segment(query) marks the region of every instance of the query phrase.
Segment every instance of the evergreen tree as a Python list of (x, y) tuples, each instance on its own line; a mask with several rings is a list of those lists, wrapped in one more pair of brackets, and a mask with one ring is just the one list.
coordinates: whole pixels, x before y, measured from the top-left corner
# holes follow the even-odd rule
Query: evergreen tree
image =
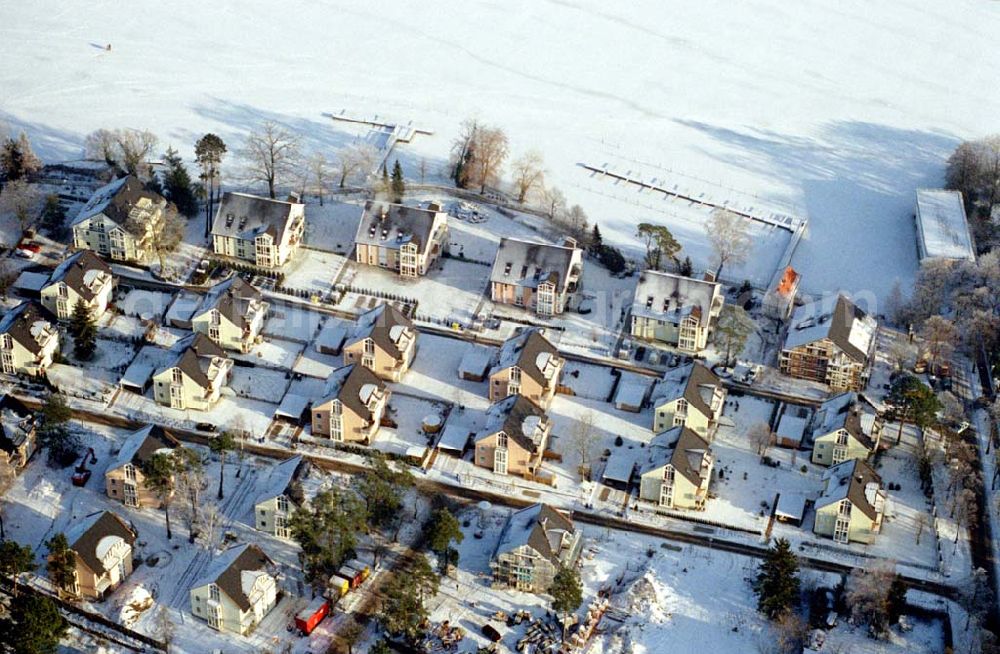
[(0, 641), (5, 647), (4, 651), (12, 651), (17, 654), (53, 654), (58, 651), (60, 642), (67, 630), (67, 624), (54, 601), (48, 597), (35, 595), (28, 595), (11, 604), (9, 614), (0, 620)]
[(301, 547), (299, 559), (307, 580), (317, 587), (323, 586), (331, 575), (336, 571), (354, 548), (356, 543), (355, 535), (364, 528), (364, 509), (353, 494), (333, 489), (318, 493), (307, 507), (300, 507), (294, 512), (289, 523), (292, 537)]
[(907, 587), (904, 581), (900, 575), (896, 574), (893, 578), (888, 591), (887, 602), (887, 615), (888, 625), (896, 624), (901, 616), (905, 608), (907, 591)]
[[(547, 592), (552, 596), (552, 609), (565, 618), (578, 609), (582, 602), (582, 586), (579, 574), (575, 569), (564, 566), (560, 566)], [(565, 625), (562, 637), (565, 641)]]
[(172, 147), (167, 149), (164, 159), (167, 169), (164, 174), (163, 185), (166, 198), (173, 202), (180, 213), (189, 218), (197, 214), (198, 206), (197, 200), (191, 178), (179, 154)]
[(380, 193), (385, 194), (389, 193), (391, 188), (389, 175), (386, 164), (384, 161), (381, 172), (380, 190), (379, 188)]
[(59, 240), (65, 236), (67, 231), (65, 222), (66, 218), (66, 211), (62, 206), (56, 194), (50, 194), (46, 196), (41, 215), (41, 224), (49, 233), (53, 238)]
[(397, 158), (394, 164), (391, 178), (390, 187), (393, 202), (398, 204), (402, 202), (405, 191), (405, 185), (402, 168)]
[(49, 464), (67, 466), (74, 461), (78, 455), (79, 442), (76, 436), (68, 427), (68, 422), (72, 416), (72, 412), (65, 400), (64, 396), (58, 393), (52, 393), (46, 399), (41, 411), (42, 417), (42, 423), (38, 431), (38, 441), (39, 447), (47, 448)]
[(412, 476), (405, 470), (397, 471), (390, 467), (381, 453), (375, 452), (371, 455), (368, 469), (355, 479), (355, 488), (365, 504), (366, 523), (373, 528), (382, 529), (398, 524), (401, 518), (402, 499), (406, 491), (413, 483)]
[(598, 255), (603, 247), (603, 238), (597, 223), (595, 223), (592, 228), (589, 245), (589, 250), (591, 254)]
[(693, 273), (693, 265), (690, 256), (685, 256), (685, 258), (682, 262), (679, 268), (679, 273), (683, 276), (688, 277), (692, 277)]
[(74, 353), (76, 358), (81, 361), (90, 361), (94, 356), (96, 349), (97, 330), (91, 306), (80, 299), (74, 306), (68, 330), (74, 340)]
[(761, 563), (755, 587), (758, 598), (758, 609), (773, 620), (793, 607), (799, 596), (800, 582), (798, 575), (799, 563), (791, 548), (788, 540), (780, 538), (768, 552), (765, 559)]
[(383, 601), (379, 617), (380, 624), (391, 634), (401, 636), (413, 643), (421, 634), (421, 625), (429, 617), (424, 602), (425, 597), (437, 592), (438, 579), (423, 556), (418, 556), (406, 570), (393, 576), (383, 589)]
[(434, 512), (428, 525), (426, 533), (428, 546), (430, 550), (438, 554), (441, 560), (441, 566), (442, 572), (447, 571), (448, 566), (457, 562), (457, 551), (451, 547), (451, 542), (461, 543), (464, 538), (459, 522), (445, 506)]
[(11, 138), (6, 139), (0, 147), (0, 180), (13, 181), (25, 178), (37, 172), (42, 166), (41, 162), (33, 152), (26, 134), (22, 131), (17, 139)]
[(177, 470), (176, 461), (173, 453), (160, 451), (154, 454), (144, 462), (142, 469), (145, 486), (158, 498), (165, 513), (166, 531), (166, 536), (168, 540), (172, 539), (172, 534), (169, 509), (173, 497), (177, 479)]
[(49, 551), (49, 555), (46, 568), (49, 579), (59, 591), (72, 592), (76, 562), (76, 556), (74, 551), (70, 549), (66, 536), (61, 532), (56, 534), (45, 544)]
[(228, 431), (224, 431), (210, 440), (209, 445), (210, 450), (221, 458), (218, 493), (216, 497), (220, 500), (224, 499), (224, 493), (223, 489), (224, 479), (224, 470), (228, 453), (236, 449), (236, 441), (233, 435)]
[(624, 257), (618, 248), (604, 244), (600, 249), (598, 253), (599, 262), (613, 274), (620, 274), (626, 269), (626, 262)]
[(16, 598), (18, 594), (17, 578), (20, 574), (34, 570), (34, 553), (30, 547), (20, 545), (14, 541), (7, 540), (0, 542), (0, 575), (11, 580), (13, 585), (13, 594)]
[(196, 142), (195, 147), (196, 160), (201, 170), (199, 177), (202, 183), (206, 201), (205, 206), (206, 221), (205, 234), (206, 238), (210, 233), (215, 203), (219, 192), (219, 183), (221, 162), (226, 152), (226, 146), (220, 137), (209, 132)]
[(895, 412), (895, 417), (900, 425), (897, 437), (897, 444), (901, 439), (903, 427), (906, 422), (911, 422), (923, 429), (933, 425), (937, 420), (937, 414), (942, 408), (942, 404), (933, 390), (916, 377), (908, 373), (899, 375), (891, 384), (889, 392), (885, 399), (885, 403)]
[(369, 654), (392, 654), (392, 650), (393, 651), (385, 639), (380, 639), (372, 644), (369, 650)]

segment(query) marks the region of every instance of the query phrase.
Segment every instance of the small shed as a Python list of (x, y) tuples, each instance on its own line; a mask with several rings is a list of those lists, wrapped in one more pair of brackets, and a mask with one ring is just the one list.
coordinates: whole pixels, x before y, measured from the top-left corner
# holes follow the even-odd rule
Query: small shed
[(498, 642), (502, 640), (507, 630), (506, 626), (499, 622), (490, 620), (481, 627), (482, 634), (494, 642)]
[(808, 422), (808, 418), (795, 415), (786, 411), (780, 417), (777, 428), (775, 430), (775, 441), (778, 446), (797, 449), (801, 447), (805, 435)]
[(295, 619), (296, 626), (303, 635), (310, 635), (315, 628), (329, 613), (329, 603), (326, 598), (319, 596), (311, 601), (307, 606), (296, 614)]
[(19, 295), (23, 297), (36, 299), (40, 297), (40, 291), (47, 283), (50, 276), (48, 272), (43, 273), (39, 272), (22, 272), (13, 283), (12, 288)]
[(490, 349), (480, 346), (470, 345), (466, 349), (460, 362), (458, 374), (461, 379), (472, 381), (481, 382), (485, 380), (494, 353)]
[(328, 587), (330, 590), (330, 597), (335, 600), (347, 594), (351, 588), (351, 580), (342, 576), (337, 572), (329, 577), (328, 582)]
[(305, 418), (309, 403), (309, 399), (304, 396), (288, 392), (282, 400), (281, 403), (274, 413), (274, 418), (283, 420), (297, 424), (302, 424)]
[(648, 393), (650, 384), (640, 380), (623, 380), (619, 385), (616, 392), (614, 400), (614, 405), (616, 409), (637, 413), (640, 411)]
[(467, 424), (456, 423), (452, 421), (448, 421), (445, 426), (438, 442), (437, 446), (440, 451), (460, 458), (464, 453), (467, 447), (473, 432)]
[(606, 463), (601, 482), (607, 486), (621, 490), (626, 490), (632, 478), (637, 458), (641, 450), (625, 447), (618, 447), (613, 450)]
[(346, 324), (342, 321), (330, 318), (324, 324), (315, 341), (315, 349), (322, 354), (340, 355), (343, 346), (348, 334), (348, 329)]
[(780, 522), (799, 526), (803, 523), (806, 507), (806, 496), (800, 493), (781, 493), (779, 494), (775, 513), (775, 519)]

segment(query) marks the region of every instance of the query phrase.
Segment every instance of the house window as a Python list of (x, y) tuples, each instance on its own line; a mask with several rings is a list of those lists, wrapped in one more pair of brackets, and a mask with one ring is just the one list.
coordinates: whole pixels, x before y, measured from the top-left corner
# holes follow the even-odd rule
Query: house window
[(279, 496), (277, 499), (277, 507), (278, 511), (283, 513), (287, 513), (289, 509), (289, 503), (287, 497), (283, 496)]
[(688, 405), (687, 401), (683, 399), (679, 399), (676, 403), (676, 407), (673, 419), (673, 427), (685, 425), (687, 415)]
[(178, 368), (174, 368), (172, 371), (172, 382), (175, 384), (182, 384), (183, 380), (182, 371)]
[(213, 583), (209, 587), (209, 596), (211, 601), (218, 602), (220, 601), (220, 593), (219, 589), (217, 585)]
[(136, 471), (134, 466), (130, 462), (123, 467), (123, 471), (126, 479), (134, 481), (136, 478)]

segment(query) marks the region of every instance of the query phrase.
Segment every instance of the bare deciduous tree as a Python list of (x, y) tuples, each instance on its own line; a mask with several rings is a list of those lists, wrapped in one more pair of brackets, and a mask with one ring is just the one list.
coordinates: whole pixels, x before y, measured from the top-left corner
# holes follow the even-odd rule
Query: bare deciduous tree
[(319, 200), (320, 206), (324, 206), (324, 198), (330, 179), (331, 172), (329, 164), (325, 157), (320, 153), (316, 152), (309, 158), (309, 169), (311, 180), (313, 194), (317, 196)]
[(954, 349), (958, 334), (954, 323), (946, 318), (935, 314), (926, 320), (921, 331), (921, 336), (926, 344), (928, 357), (931, 364), (934, 365), (950, 355)]
[(5, 214), (14, 216), (22, 230), (29, 229), (38, 217), (42, 198), (41, 194), (35, 186), (19, 179), (7, 183), (0, 194), (0, 215)]
[(100, 129), (88, 135), (85, 140), (85, 149), (88, 157), (102, 159), (118, 166), (128, 173), (147, 180), (152, 172), (147, 161), (158, 144), (158, 138), (151, 131), (129, 128), (119, 128), (114, 130)]
[(555, 187), (548, 187), (543, 190), (542, 195), (544, 207), (547, 215), (550, 220), (554, 220), (565, 208), (566, 204), (566, 199), (561, 190)]
[(287, 182), (294, 173), (299, 161), (299, 140), (294, 134), (275, 122), (267, 121), (249, 134), (240, 155), (244, 162), (248, 181), (265, 184), (270, 198), (276, 198), (276, 186)]
[(522, 204), (526, 202), (534, 191), (541, 189), (544, 185), (544, 165), (541, 153), (536, 150), (531, 150), (512, 162), (511, 169), (514, 185), (517, 195), (517, 201)]
[(376, 155), (374, 149), (365, 143), (361, 145), (352, 145), (344, 148), (337, 154), (337, 168), (339, 176), (339, 187), (343, 189), (348, 181), (357, 178), (366, 179), (371, 173), (376, 161)]
[(578, 455), (580, 460), (579, 471), (582, 479), (588, 478), (592, 459), (594, 455), (594, 450), (599, 439), (599, 434), (594, 428), (595, 417), (592, 411), (585, 411), (574, 424), (572, 435), (573, 448)]
[(162, 213), (158, 219), (150, 222), (148, 226), (147, 239), (149, 249), (157, 258), (159, 262), (161, 275), (166, 276), (166, 257), (175, 251), (183, 239), (185, 227), (185, 221), (174, 205), (170, 204)]
[(764, 456), (775, 441), (775, 436), (767, 422), (760, 421), (753, 424), (748, 431), (747, 435), (749, 443), (754, 446), (756, 451), (759, 456)]
[(496, 185), (508, 154), (508, 141), (505, 133), (501, 128), (496, 127), (492, 128), (481, 128), (477, 130), (474, 142), (474, 151), (471, 163), (471, 171), (470, 182), (480, 186), (480, 193), (485, 192), (486, 186), (491, 185)]
[(866, 568), (856, 568), (850, 574), (845, 585), (845, 602), (851, 612), (852, 619), (857, 622), (868, 624), (875, 630), (877, 635), (882, 635), (890, 612), (890, 590), (896, 575), (894, 561), (881, 561)]
[(706, 230), (714, 252), (715, 260), (717, 264), (715, 275), (718, 280), (724, 266), (731, 264), (738, 264), (746, 261), (752, 248), (752, 244), (747, 225), (747, 220), (733, 212), (723, 209), (715, 209), (711, 213)]

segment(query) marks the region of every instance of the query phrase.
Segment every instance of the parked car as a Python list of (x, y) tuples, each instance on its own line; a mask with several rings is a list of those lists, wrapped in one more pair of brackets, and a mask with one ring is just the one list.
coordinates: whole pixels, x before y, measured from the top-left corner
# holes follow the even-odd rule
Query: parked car
[(206, 422), (200, 422), (195, 425), (196, 429), (200, 431), (211, 432), (215, 432), (217, 429), (216, 425)]

